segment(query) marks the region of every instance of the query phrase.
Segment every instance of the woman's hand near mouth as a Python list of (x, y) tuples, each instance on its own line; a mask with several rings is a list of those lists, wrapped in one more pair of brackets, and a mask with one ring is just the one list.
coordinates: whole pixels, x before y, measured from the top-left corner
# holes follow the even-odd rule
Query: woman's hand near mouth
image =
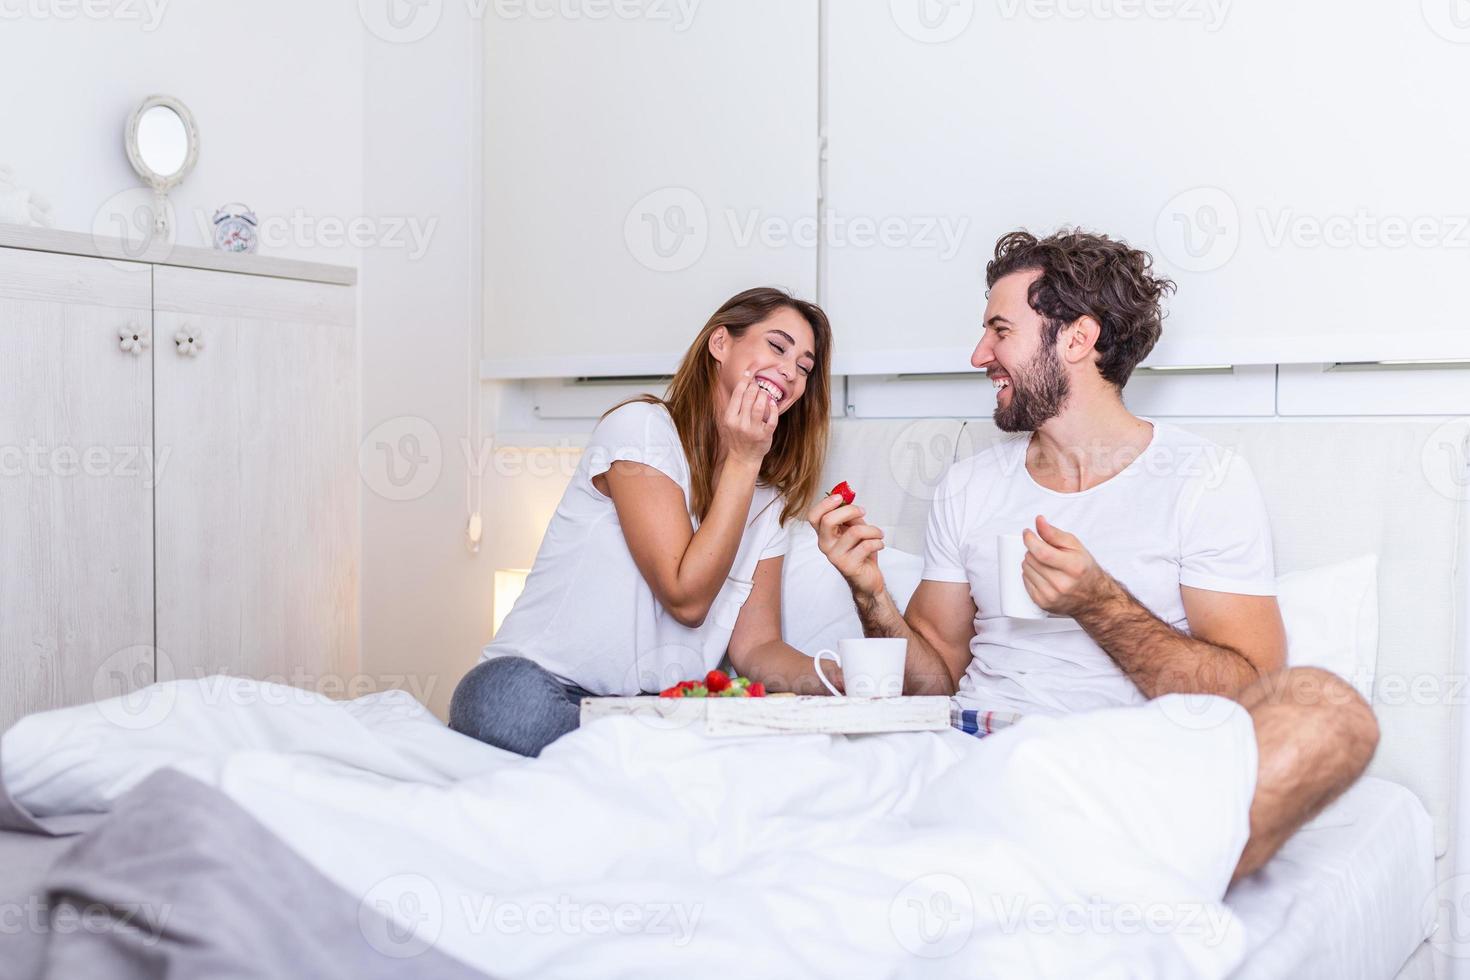
[(753, 377), (747, 376), (737, 384), (727, 405), (718, 422), (719, 432), (729, 459), (737, 459), (742, 462), (759, 466), (771, 448), (779, 413), (769, 394), (756, 385)]

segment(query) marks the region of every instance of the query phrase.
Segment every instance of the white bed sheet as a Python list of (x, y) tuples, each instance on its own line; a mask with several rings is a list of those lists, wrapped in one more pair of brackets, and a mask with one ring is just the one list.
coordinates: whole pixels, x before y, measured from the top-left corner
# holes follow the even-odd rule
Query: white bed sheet
[[(1428, 932), (1426, 899), (1433, 882), (1431, 821), (1417, 799), (1396, 784), (1365, 779), (1292, 840), (1264, 871), (1214, 903), (1244, 836), (1244, 803), (1214, 776), (1147, 800), (1137, 794), (1159, 770), (1215, 773), (1240, 755), (1239, 724), (1180, 730), (1169, 699), (1080, 719), (1032, 719), (1030, 738), (1000, 735), (980, 743), (953, 732), (855, 738), (707, 739), (676, 730), (653, 733), (634, 719), (606, 719), (564, 738), (537, 760), (520, 759), (449, 731), (406, 693), (391, 692), (345, 703), (254, 681), (218, 678), (152, 685), (123, 712), (120, 699), (30, 716), (4, 734), (4, 782), (18, 802), (40, 815), (99, 812), (151, 771), (170, 765), (225, 791), (337, 884), (368, 902), (424, 885), (439, 912), (429, 924), (405, 919), (403, 935), (502, 976), (689, 976), (692, 961), (733, 964), (737, 976), (799, 972), (846, 976), (975, 975), (981, 962), (1000, 975), (1075, 976), (1084, 961), (1089, 976), (1391, 978)], [(543, 908), (551, 895), (585, 908), (676, 907), (702, 915), (685, 948), (654, 927), (632, 936), (557, 931), (558, 939), (485, 929), (484, 897), (518, 908)], [(1019, 895), (1023, 908), (1068, 909), (1120, 903), (1205, 911), (1169, 934), (1112, 929), (1018, 928), (1014, 911), (973, 896)], [(966, 956), (936, 956), (921, 929), (946, 888), (954, 888), (971, 920), (959, 933)], [(1238, 839), (1212, 828), (1223, 849), (1187, 875), (1201, 826), (1237, 811)], [(1189, 804), (1186, 835), (1160, 801)], [(609, 840), (657, 841), (657, 848), (608, 848)], [(767, 933), (781, 941), (752, 949), (749, 936)], [(1120, 737), (1149, 752), (1115, 754)], [(1103, 830), (1118, 844), (1101, 850), (1092, 843)], [(840, 908), (844, 914), (811, 916), (812, 908)]]
[(1178, 977), (1226, 979), (1245, 954), (1244, 930), (1219, 900), (1248, 832), (1247, 813), (1256, 764), (1249, 717), (1231, 701), (1170, 696), (1135, 707), (1057, 718), (1032, 718), (983, 741), (952, 731), (861, 736), (714, 737), (640, 718), (605, 718), (564, 737), (534, 760), (520, 759), (448, 730), (404, 691), (344, 703), (242, 678), (208, 678), (157, 684), (121, 699), (27, 716), (0, 739), (5, 783), (16, 802), (39, 816), (100, 812), (149, 773), (168, 765), (220, 789), (340, 888), (389, 918), (363, 934), (384, 955), (407, 956), (428, 946), (501, 978), (834, 976), (843, 978)]
[(1418, 799), (1408, 789), (1384, 779), (1364, 778), (1292, 838), (1262, 871), (1228, 891), (1225, 902), (1246, 927), (1248, 954), (1231, 980), (1316, 980), (1381, 980), (1395, 975), (1429, 933), (1433, 923), (1433, 904), (1427, 900), (1435, 884), (1432, 820)]

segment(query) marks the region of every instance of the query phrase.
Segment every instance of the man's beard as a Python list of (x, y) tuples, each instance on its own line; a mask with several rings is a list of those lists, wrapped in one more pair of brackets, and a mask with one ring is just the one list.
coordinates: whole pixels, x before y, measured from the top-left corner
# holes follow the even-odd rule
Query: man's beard
[(1070, 391), (1068, 379), (1053, 346), (1044, 344), (1020, 374), (1010, 373), (1011, 398), (1008, 405), (1003, 406), (998, 403), (993, 416), (996, 427), (1007, 432), (1034, 431), (1047, 421), (1057, 416), (1065, 405)]

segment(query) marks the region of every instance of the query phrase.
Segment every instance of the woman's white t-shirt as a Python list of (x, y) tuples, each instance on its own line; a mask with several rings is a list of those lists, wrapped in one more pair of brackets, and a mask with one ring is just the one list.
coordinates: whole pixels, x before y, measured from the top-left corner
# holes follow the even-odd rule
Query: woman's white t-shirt
[(780, 521), (783, 502), (775, 488), (757, 484), (734, 565), (703, 623), (694, 629), (682, 625), (663, 608), (633, 561), (612, 500), (594, 487), (593, 478), (606, 472), (616, 460), (634, 461), (658, 470), (682, 488), (687, 513), (691, 499), (691, 473), (675, 424), (664, 405), (636, 402), (621, 406), (598, 423), (550, 523), (522, 593), (481, 657), (520, 656), (533, 660), (564, 681), (596, 694), (625, 696), (658, 691), (681, 680), (701, 677), (723, 659), (739, 612), (751, 591), (757, 562), (786, 553), (786, 532)]

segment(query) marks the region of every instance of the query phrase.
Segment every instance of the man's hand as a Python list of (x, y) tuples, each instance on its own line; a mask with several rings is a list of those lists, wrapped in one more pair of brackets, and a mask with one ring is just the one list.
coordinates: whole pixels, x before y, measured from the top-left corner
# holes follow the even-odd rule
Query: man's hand
[(1028, 552), (1022, 563), (1023, 580), (1030, 596), (1042, 609), (1058, 615), (1074, 617), (1079, 613), (1103, 602), (1115, 594), (1115, 582), (1098, 564), (1076, 536), (1053, 526), (1042, 516), (1038, 515), (1035, 531), (1028, 529), (1022, 533)]
[(1229, 594), (1180, 586), (1191, 633), (1163, 622), (1132, 595), (1125, 586), (1101, 568), (1075, 535), (1062, 531), (1038, 515), (1036, 530), (1022, 533), (1029, 552), (1022, 561), (1025, 586), (1035, 602), (1049, 612), (1072, 617), (1118, 665), (1147, 699), (1170, 693), (1209, 693), (1235, 699), (1246, 686), (1281, 667), (1285, 658), (1285, 635), (1275, 597)]
[(865, 510), (856, 504), (844, 505), (841, 496), (834, 494), (819, 501), (809, 510), (807, 518), (816, 529), (819, 549), (845, 578), (855, 595), (873, 597), (882, 593), (885, 586), (875, 555), (884, 547), (882, 530), (863, 521)]

